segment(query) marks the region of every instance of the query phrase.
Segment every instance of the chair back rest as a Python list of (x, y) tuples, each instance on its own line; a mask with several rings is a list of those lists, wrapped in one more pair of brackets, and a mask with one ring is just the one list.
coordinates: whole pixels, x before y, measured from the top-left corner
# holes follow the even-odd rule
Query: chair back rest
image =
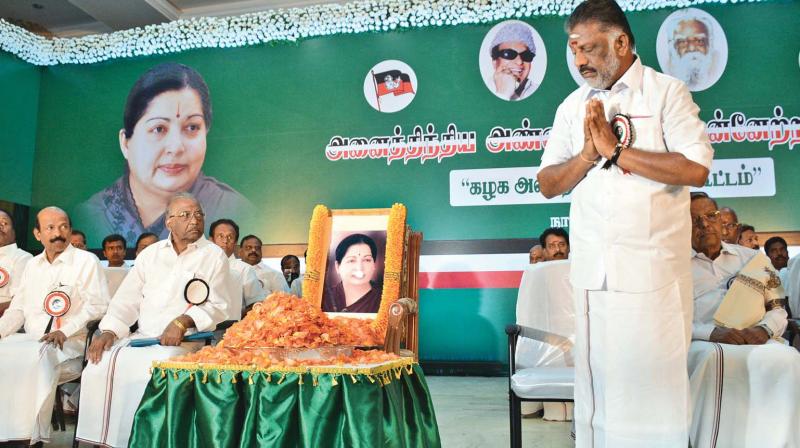
[[(516, 309), (516, 323), (565, 338), (574, 343), (575, 339), (575, 317), (572, 286), (569, 281), (570, 265), (569, 259), (543, 262), (527, 266), (522, 278), (519, 290)], [(517, 344), (516, 363), (518, 369), (533, 367), (571, 367), (573, 363), (569, 350), (572, 345), (558, 344), (552, 342), (563, 338), (549, 338), (543, 337), (538, 340), (520, 338)]]
[(127, 275), (130, 269), (129, 267), (104, 267), (103, 269), (105, 274), (108, 286), (109, 293), (109, 297), (113, 298), (114, 295), (118, 289), (124, 279)]

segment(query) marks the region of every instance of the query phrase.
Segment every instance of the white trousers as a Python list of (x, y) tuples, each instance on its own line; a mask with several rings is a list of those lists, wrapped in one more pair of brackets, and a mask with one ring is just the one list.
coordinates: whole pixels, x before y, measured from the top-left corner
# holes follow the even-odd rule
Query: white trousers
[(25, 334), (13, 334), (0, 340), (0, 405), (0, 441), (29, 440), (33, 443), (49, 440), (51, 432), (51, 418), (55, 397), (55, 391), (58, 384), (80, 377), (81, 361), (85, 340), (83, 335), (66, 340), (62, 350), (52, 345), (38, 342), (39, 337)]
[(153, 361), (163, 360), (199, 349), (203, 343), (186, 343), (177, 347), (154, 346), (135, 348), (127, 346), (130, 339), (119, 340), (109, 351), (105, 351), (99, 364), (89, 363), (82, 374), (79, 414), (77, 426), (77, 438), (83, 442), (112, 447), (127, 447), (134, 416), (151, 376), (150, 371)]
[(614, 291), (591, 291), (575, 288), (576, 316), (576, 342), (574, 349), (576, 374), (574, 415), (577, 447), (582, 448), (684, 448), (688, 447), (689, 405), (689, 385), (686, 367), (688, 350), (691, 337), (692, 309), (692, 289), (691, 274), (687, 273), (661, 289), (645, 293), (630, 293)]
[(693, 416), (691, 430), (691, 439), (693, 448), (779, 448), (800, 446), (800, 354), (794, 348), (772, 341), (764, 345), (733, 345), (694, 341), (691, 345), (689, 356), (689, 370), (692, 395)]

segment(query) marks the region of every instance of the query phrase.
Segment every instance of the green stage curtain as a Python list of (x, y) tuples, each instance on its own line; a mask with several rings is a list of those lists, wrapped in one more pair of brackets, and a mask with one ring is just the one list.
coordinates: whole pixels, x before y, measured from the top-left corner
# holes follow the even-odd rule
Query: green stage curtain
[(411, 361), (400, 361), (378, 369), (316, 368), (280, 370), (243, 370), (222, 366), (212, 368), (163, 363), (154, 365), (153, 374), (135, 416), (129, 447), (354, 447), (372, 448), (381, 447), (441, 447), (434, 410), (424, 376), (419, 366)]

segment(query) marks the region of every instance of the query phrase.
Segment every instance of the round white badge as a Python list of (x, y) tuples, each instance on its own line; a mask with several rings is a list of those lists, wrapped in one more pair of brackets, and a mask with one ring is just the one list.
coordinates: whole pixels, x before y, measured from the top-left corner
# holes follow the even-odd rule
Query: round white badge
[(44, 311), (49, 315), (53, 317), (60, 317), (65, 315), (69, 311), (71, 304), (71, 299), (64, 291), (52, 291), (45, 297), (44, 304)]
[(184, 297), (187, 302), (194, 305), (200, 305), (208, 299), (210, 292), (210, 288), (207, 282), (198, 278), (194, 278), (186, 284), (184, 291)]

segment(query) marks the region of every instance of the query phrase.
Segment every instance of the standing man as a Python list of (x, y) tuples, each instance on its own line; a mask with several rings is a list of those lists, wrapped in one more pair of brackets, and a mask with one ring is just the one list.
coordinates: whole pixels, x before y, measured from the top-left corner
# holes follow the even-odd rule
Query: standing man
[(613, 0), (588, 0), (577, 6), (565, 26), (577, 68), (587, 83), (569, 95), (559, 107), (538, 175), (542, 193), (549, 198), (572, 189), (570, 275), (576, 298), (575, 393), (576, 442), (578, 447), (687, 447), (689, 387), (686, 367), (692, 320), (692, 287), (690, 261), (689, 185), (702, 186), (706, 180), (714, 154), (686, 84), (643, 65), (634, 51), (634, 37), (623, 11)]
[(568, 259), (570, 251), (569, 240), (569, 234), (562, 228), (548, 228), (540, 235), (539, 240), (543, 247), (543, 261), (564, 260)]
[(83, 250), (87, 250), (86, 242), (86, 238), (85, 234), (81, 231), (74, 228), (71, 233), (70, 240), (70, 244), (74, 247)]
[(278, 291), (286, 292), (290, 291), (288, 284), (282, 273), (262, 263), (262, 241), (256, 235), (246, 235), (242, 240), (240, 246), (240, 258), (248, 264), (254, 267), (256, 274), (264, 289), (267, 295), (271, 294)]
[(105, 237), (102, 242), (103, 255), (104, 255), (108, 262), (108, 267), (127, 267), (125, 260), (126, 250), (126, 240), (120, 234), (112, 234)]
[(221, 219), (211, 223), (210, 230), (212, 241), (222, 249), (228, 258), (231, 276), (232, 287), (227, 320), (240, 320), (245, 309), (263, 300), (267, 295), (256, 275), (255, 269), (248, 264), (234, 257), (235, 246), (239, 236), (239, 226), (231, 219)]
[(0, 317), (8, 309), (15, 291), (19, 286), (22, 274), (26, 265), (32, 258), (31, 254), (18, 248), (16, 244), (16, 237), (12, 217), (5, 210), (0, 210)]
[[(187, 332), (212, 330), (225, 318), (229, 301), (229, 263), (221, 249), (203, 237), (204, 213), (197, 199), (188, 193), (178, 193), (170, 199), (165, 214), (169, 237), (144, 249), (120, 286), (99, 326), (101, 334), (95, 337), (86, 354), (89, 362), (82, 375), (77, 438), (87, 443), (109, 447), (126, 447), (137, 407), (151, 375), (149, 369), (153, 362), (200, 349), (202, 343), (182, 341)], [(129, 347), (130, 339), (158, 338), (160, 345), (144, 347)], [(138, 330), (132, 335), (129, 327), (138, 322)]]
[(138, 256), (140, 252), (141, 252), (147, 247), (159, 241), (157, 235), (151, 232), (143, 232), (137, 239), (135, 250), (135, 255)]
[(737, 244), (739, 237), (739, 232), (740, 226), (736, 212), (731, 207), (723, 207), (719, 209), (722, 228), (722, 238), (725, 243), (730, 244)]
[[(46, 207), (37, 214), (33, 236), (44, 245), (44, 251), (29, 261), (20, 277), (11, 305), (0, 320), (0, 419), (0, 441), (30, 440), (31, 444), (49, 440), (51, 428), (50, 423), (57, 385), (80, 376), (87, 324), (90, 320), (99, 319), (106, 310), (109, 298), (105, 277), (98, 258), (92, 253), (74, 248), (70, 243), (70, 220), (64, 211), (56, 207)], [(16, 333), (24, 327), (24, 334)]]

